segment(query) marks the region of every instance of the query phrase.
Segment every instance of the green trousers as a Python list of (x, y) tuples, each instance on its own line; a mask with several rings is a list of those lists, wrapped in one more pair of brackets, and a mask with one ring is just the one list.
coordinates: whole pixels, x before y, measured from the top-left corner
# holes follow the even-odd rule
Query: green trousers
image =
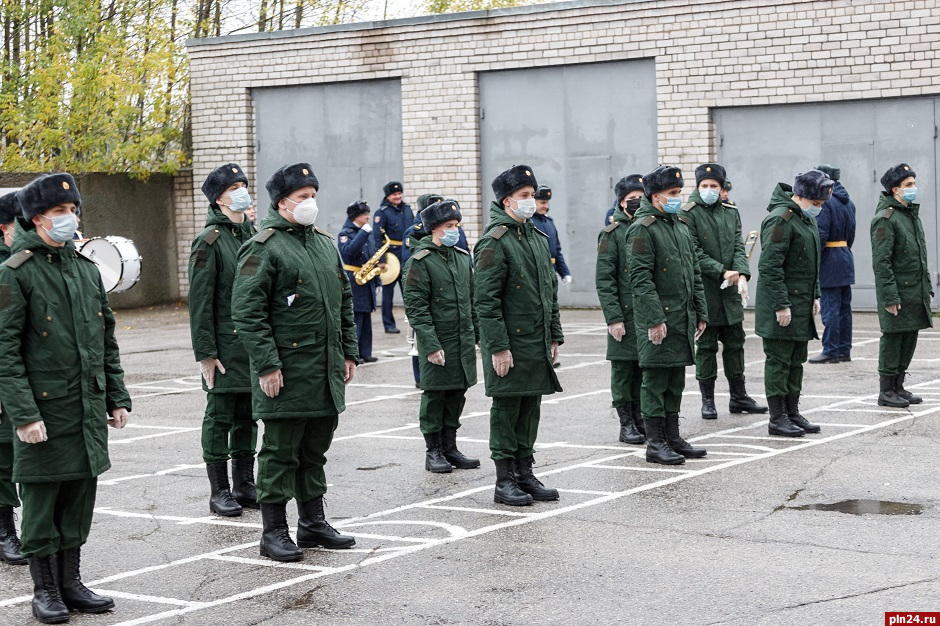
[(803, 363), (807, 360), (808, 348), (808, 341), (765, 339), (763, 341), (763, 348), (765, 355), (764, 377), (765, 391), (767, 397), (777, 396), (800, 395), (802, 389), (803, 371)]
[(662, 418), (668, 413), (680, 413), (682, 394), (685, 387), (685, 367), (672, 367), (670, 368), (643, 368), (642, 373), (642, 384), (640, 398), (641, 414), (644, 419)]
[(20, 483), (19, 487), (23, 505), (21, 530), (22, 554), (27, 557), (33, 556), (42, 557), (49, 556), (61, 551), (82, 546), (87, 540), (91, 526), (96, 496), (97, 478), (86, 478), (71, 481), (36, 483)]
[(720, 326), (708, 326), (697, 341), (695, 362), (697, 380), (709, 380), (717, 378), (717, 354), (719, 341), (723, 344), (722, 357), (725, 377), (729, 380), (734, 380), (740, 378), (744, 375), (744, 349), (746, 336), (742, 323)]
[(204, 462), (209, 463), (223, 462), (231, 459), (254, 458), (257, 443), (257, 425), (252, 416), (252, 399), (250, 393), (207, 393), (207, 404), (202, 426), (202, 445)]
[(327, 493), (325, 470), (326, 454), (332, 442), (333, 434), (338, 424), (338, 416), (304, 419), (276, 419), (264, 420), (264, 432), (261, 449), (258, 454), (257, 499), (258, 503), (279, 504), (295, 499), (299, 502), (306, 502)]
[(12, 479), (13, 465), (13, 442), (0, 442), (0, 507), (16, 507), (20, 506), (20, 501), (17, 495), (16, 489)]
[(611, 385), (612, 407), (617, 408), (640, 402), (640, 397), (642, 381), (642, 373), (637, 360), (611, 360)]
[(883, 333), (880, 340), (879, 353), (879, 375), (893, 376), (908, 370), (915, 351), (918, 338), (918, 330), (909, 332), (889, 333)]
[(527, 458), (533, 455), (539, 426), (541, 395), (536, 396), (508, 397), (494, 397), (490, 413), (490, 442), (491, 458), (494, 460)]
[(467, 389), (423, 391), (419, 412), (420, 431), (424, 434), (430, 434), (439, 432), (446, 428), (460, 429), (460, 418), (466, 402), (465, 396)]

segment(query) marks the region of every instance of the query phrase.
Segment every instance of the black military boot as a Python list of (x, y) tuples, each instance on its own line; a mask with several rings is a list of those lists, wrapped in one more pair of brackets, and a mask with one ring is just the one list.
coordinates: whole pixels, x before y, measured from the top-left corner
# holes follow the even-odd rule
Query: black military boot
[(760, 414), (767, 413), (768, 407), (757, 404), (755, 400), (748, 395), (745, 386), (745, 379), (742, 375), (739, 379), (729, 379), (730, 396), (729, 407), (729, 411), (734, 414), (744, 413), (753, 414)]
[(630, 405), (633, 422), (638, 432), (646, 438), (645, 421), (642, 417), (641, 411), (641, 407), (639, 403), (635, 403)]
[(880, 393), (878, 399), (878, 405), (883, 406), (899, 408), (907, 408), (911, 403), (896, 392), (896, 382), (899, 376), (888, 376), (880, 375)]
[(288, 562), (302, 560), (303, 552), (293, 541), (290, 536), (288, 524), (286, 518), (286, 503), (272, 504), (260, 503), (263, 526), (263, 530), (260, 542), (260, 555), (276, 561)]
[(232, 459), (232, 495), (238, 504), (244, 508), (258, 509), (257, 497), (254, 470), (254, 466), (255, 460), (253, 456), (240, 459)]
[(679, 413), (667, 413), (665, 419), (665, 434), (667, 442), (672, 450), (686, 458), (701, 458), (706, 456), (707, 452), (705, 448), (696, 448), (692, 446), (680, 436), (679, 427)]
[(821, 432), (821, 427), (808, 421), (799, 411), (799, 395), (791, 395), (785, 396), (786, 410), (788, 418), (792, 423), (802, 429), (807, 433), (815, 434)]
[(494, 492), (494, 502), (514, 506), (522, 506), (531, 505), (533, 501), (533, 497), (521, 489), (516, 480), (514, 472), (514, 459), (500, 459), (494, 461), (497, 476), (497, 480)]
[(785, 396), (768, 396), (769, 412), (770, 412), (768, 428), (768, 434), (789, 437), (801, 437), (805, 434), (804, 430), (792, 422), (788, 419), (786, 401)]
[(15, 565), (23, 565), (27, 564), (27, 559), (21, 555), (21, 544), (16, 532), (13, 507), (8, 506), (6, 507), (0, 507), (0, 560), (8, 564)]
[(340, 534), (326, 521), (322, 495), (304, 503), (297, 502), (299, 518), (297, 532), (297, 545), (302, 548), (312, 548), (321, 547), (329, 549), (347, 549), (353, 547), (356, 543), (353, 537)]
[(210, 484), (211, 492), (209, 504), (211, 512), (225, 517), (238, 516), (242, 515), (242, 506), (236, 501), (231, 492), (228, 477), (228, 465), (226, 461), (207, 464), (207, 472)]
[(906, 375), (906, 371), (903, 370), (896, 376), (895, 391), (898, 396), (908, 401), (909, 404), (921, 404), (923, 400), (921, 397), (914, 395), (903, 387), (903, 385)]
[(702, 398), (702, 404), (701, 415), (703, 419), (717, 419), (718, 415), (714, 400), (715, 379), (699, 380), (699, 385)]
[(619, 441), (625, 443), (637, 445), (645, 443), (645, 438), (637, 429), (634, 420), (632, 409), (632, 405), (617, 407), (617, 413), (619, 418), (621, 429), (620, 427)]
[(441, 432), (424, 434), (427, 449), (425, 466), (426, 470), (435, 473), (448, 473), (452, 472), (454, 468), (444, 456), (442, 449), (441, 438)]
[(531, 496), (534, 501), (552, 501), (559, 499), (559, 494), (557, 490), (553, 488), (548, 488), (543, 485), (534, 474), (532, 469), (534, 462), (534, 456), (515, 460), (514, 471), (519, 488)]
[(75, 610), (82, 613), (101, 613), (114, 609), (115, 604), (112, 598), (95, 594), (82, 583), (80, 573), (80, 547), (61, 551), (57, 554), (58, 574), (59, 587), (62, 601), (69, 610)]
[(646, 420), (645, 419), (647, 443), (646, 458), (647, 462), (669, 465), (679, 465), (685, 463), (685, 457), (679, 454), (670, 447), (666, 439), (665, 430), (665, 417), (658, 417)]
[(466, 457), (457, 447), (457, 429), (445, 427), (441, 432), (441, 441), (444, 458), (457, 469), (475, 469), (480, 467), (480, 460), (475, 458)]
[(69, 622), (69, 610), (62, 600), (56, 579), (55, 556), (35, 557), (28, 558), (29, 569), (34, 585), (34, 594), (32, 600), (32, 610), (34, 617), (42, 623), (51, 624)]

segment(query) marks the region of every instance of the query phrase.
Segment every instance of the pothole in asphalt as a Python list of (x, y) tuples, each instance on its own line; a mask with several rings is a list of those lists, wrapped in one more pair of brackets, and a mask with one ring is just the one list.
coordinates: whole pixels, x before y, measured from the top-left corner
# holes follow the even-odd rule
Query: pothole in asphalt
[(821, 503), (809, 504), (799, 506), (783, 507), (792, 510), (806, 510), (829, 511), (855, 515), (868, 515), (872, 514), (883, 515), (919, 515), (925, 509), (924, 505), (914, 503), (861, 499), (852, 499), (828, 504)]

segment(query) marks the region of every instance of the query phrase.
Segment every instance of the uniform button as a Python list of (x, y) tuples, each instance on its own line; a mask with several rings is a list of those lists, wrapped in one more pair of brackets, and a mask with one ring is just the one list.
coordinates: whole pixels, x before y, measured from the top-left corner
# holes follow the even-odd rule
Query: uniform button
[(103, 313), (99, 311), (97, 314), (99, 317), (103, 317)]
[(303, 282), (303, 280), (302, 279), (298, 279), (297, 284), (302, 284)]
[(445, 290), (442, 288), (443, 287), (439, 288), (439, 291), (443, 292)]
[(295, 342), (293, 342), (292, 345), (293, 347), (297, 347), (297, 343)]
[(663, 268), (663, 272), (666, 272), (667, 270), (667, 268)]
[(47, 392), (43, 392), (42, 395), (42, 397), (47, 397), (48, 395), (48, 393)]
[(516, 333), (520, 333), (521, 331), (518, 327), (516, 330)]
[(41, 335), (45, 337), (48, 336), (48, 332), (44, 331)]
[(522, 286), (518, 285), (517, 284), (516, 289), (521, 289), (521, 287)]
[(668, 306), (664, 308), (666, 309), (664, 310), (669, 311), (669, 307)]
[(233, 333), (236, 334), (237, 334), (238, 330), (237, 332), (237, 329), (233, 329)]
[(51, 316), (47, 316), (47, 321), (52, 321), (52, 317)]

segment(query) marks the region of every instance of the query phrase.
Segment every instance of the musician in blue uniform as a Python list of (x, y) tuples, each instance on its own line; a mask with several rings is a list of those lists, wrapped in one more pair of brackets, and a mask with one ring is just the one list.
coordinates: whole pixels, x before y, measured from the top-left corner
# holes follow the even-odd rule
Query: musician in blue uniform
[(376, 308), (376, 291), (381, 280), (377, 277), (362, 286), (356, 283), (355, 274), (375, 253), (377, 249), (372, 239), (373, 227), (369, 220), (370, 208), (365, 201), (356, 201), (347, 206), (347, 219), (338, 237), (338, 247), (352, 291), (354, 316), (357, 329), (357, 339), (359, 347), (360, 363), (374, 363), (378, 359), (372, 355), (372, 335), (371, 314)]
[(571, 274), (563, 256), (558, 232), (552, 218), (548, 216), (550, 199), (552, 194), (551, 188), (543, 185), (538, 188), (535, 195), (536, 205), (536, 213), (532, 218), (533, 225), (548, 236), (551, 261), (562, 282), (569, 285), (572, 281)]
[[(385, 236), (389, 237), (391, 244), (389, 252), (397, 257), (403, 265), (402, 250), (405, 230), (414, 223), (414, 216), (410, 206), (403, 202), (403, 184), (397, 181), (390, 181), (383, 188), (384, 198), (374, 218), (373, 240), (377, 249), (383, 245)], [(401, 292), (400, 274), (396, 280), (382, 287), (382, 317), (385, 333), (395, 334), (399, 333), (393, 314), (393, 301), (396, 284)], [(380, 265), (384, 271), (385, 264)]]

